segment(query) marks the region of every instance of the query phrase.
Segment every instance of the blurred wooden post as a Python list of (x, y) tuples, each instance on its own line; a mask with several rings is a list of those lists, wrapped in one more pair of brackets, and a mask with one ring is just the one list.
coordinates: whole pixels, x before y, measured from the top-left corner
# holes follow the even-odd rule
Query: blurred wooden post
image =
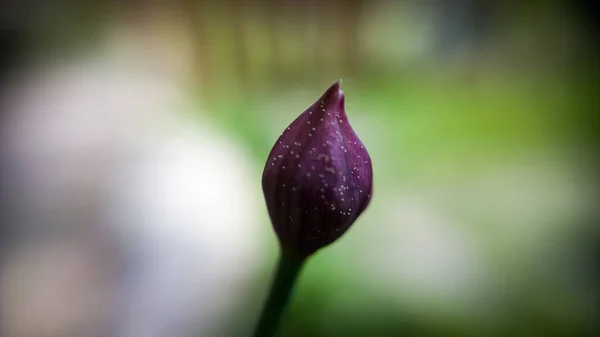
[(281, 14), (281, 0), (266, 0), (267, 14), (267, 18), (266, 22), (268, 26), (269, 36), (269, 77), (276, 83), (280, 81), (281, 67), (280, 39), (279, 36), (279, 18)]
[(250, 79), (249, 76), (249, 61), (250, 47), (247, 43), (246, 26), (246, 16), (248, 13), (247, 9), (250, 5), (245, 0), (233, 0), (229, 9), (232, 14), (231, 16), (233, 25), (234, 51), (234, 55), (233, 59), (236, 64), (234, 66), (237, 71), (237, 77), (242, 88), (243, 89), (248, 89)]
[(342, 58), (344, 61), (342, 69), (343, 72), (354, 73), (358, 71), (361, 63), (362, 63), (362, 57), (359, 42), (362, 18), (365, 2), (364, 0), (337, 0), (340, 2), (338, 10), (339, 10), (341, 16), (342, 40)]
[(209, 90), (213, 87), (209, 83), (213, 82), (215, 75), (213, 71), (213, 57), (210, 46), (210, 23), (205, 19), (207, 15), (206, 11), (210, 11), (210, 1), (204, 0), (181, 0), (182, 15), (188, 22), (190, 34), (193, 36), (192, 41), (193, 58), (196, 69), (194, 78), (199, 81), (203, 90)]

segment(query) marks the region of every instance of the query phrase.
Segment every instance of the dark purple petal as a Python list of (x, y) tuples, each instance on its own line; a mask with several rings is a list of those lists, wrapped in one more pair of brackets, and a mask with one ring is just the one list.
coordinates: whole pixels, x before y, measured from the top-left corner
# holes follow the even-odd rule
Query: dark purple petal
[(343, 92), (338, 81), (329, 88), (322, 97), (292, 122), (279, 138), (270, 153), (265, 167), (262, 179), (263, 190), (268, 210), (273, 226), (282, 246), (304, 256), (309, 255), (339, 238), (352, 224), (370, 203), (372, 189), (372, 168), (370, 156), (350, 125), (345, 112)]

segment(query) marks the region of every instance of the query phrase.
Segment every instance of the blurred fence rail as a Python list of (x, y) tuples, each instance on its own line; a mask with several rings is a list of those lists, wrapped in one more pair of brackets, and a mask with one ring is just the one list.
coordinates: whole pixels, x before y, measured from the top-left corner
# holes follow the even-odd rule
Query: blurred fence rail
[[(0, 2), (0, 29), (25, 31), (35, 35), (31, 40), (26, 33), (18, 38), (34, 45), (58, 44), (60, 50), (70, 50), (63, 44), (71, 38), (93, 43), (95, 34), (114, 27), (116, 22), (134, 27), (143, 38), (159, 33), (163, 35), (161, 45), (146, 45), (144, 52), (160, 54), (169, 49), (171, 54), (179, 54), (172, 63), (185, 63), (184, 71), (207, 92), (219, 85), (218, 91), (230, 85), (242, 85), (246, 90), (264, 86), (273, 87), (292, 81), (302, 85), (309, 83), (328, 83), (338, 78), (366, 74), (372, 77), (388, 76), (397, 69), (415, 69), (414, 64), (426, 60), (434, 61), (427, 66), (437, 66), (457, 55), (458, 62), (474, 69), (478, 56), (509, 59), (505, 54), (522, 43), (527, 52), (543, 54), (543, 62), (538, 62), (540, 55), (528, 55), (529, 62), (525, 67), (537, 66), (561, 53), (543, 51), (543, 44), (560, 43), (561, 39), (574, 40), (566, 36), (557, 36), (553, 17), (568, 14), (566, 1), (538, 2), (534, 4), (468, 0), (321, 0), (255, 0), (251, 1), (233, 0), (174, 0), (169, 2), (153, 0), (100, 1), (80, 2), (55, 0), (19, 2), (14, 0)], [(538, 34), (539, 18), (545, 16), (547, 22), (542, 35), (531, 40), (530, 34)], [(183, 34), (185, 42), (177, 41), (178, 37), (170, 34)], [(540, 48), (529, 48), (532, 42), (540, 44)], [(493, 53), (478, 53), (492, 47)]]
[(247, 2), (240, 0), (223, 1), (219, 5), (206, 1), (184, 1), (185, 12), (189, 14), (195, 41), (199, 71), (205, 83), (212, 83), (218, 75), (217, 69), (225, 69), (244, 85), (262, 81), (278, 83), (284, 79), (292, 77), (300, 81), (314, 80), (311, 76), (335, 76), (341, 73), (355, 72), (366, 63), (366, 55), (360, 45), (360, 33), (367, 11), (366, 0), (288, 1), (265, 0), (257, 2)]

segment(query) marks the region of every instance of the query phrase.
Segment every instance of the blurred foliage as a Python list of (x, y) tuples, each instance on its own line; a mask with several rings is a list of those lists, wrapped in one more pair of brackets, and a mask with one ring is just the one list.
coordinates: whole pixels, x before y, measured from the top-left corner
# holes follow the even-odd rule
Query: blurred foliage
[[(545, 158), (554, 158), (567, 163), (567, 169), (578, 173), (594, 161), (590, 154), (595, 146), (595, 129), (588, 123), (595, 118), (595, 82), (590, 74), (597, 73), (597, 63), (576, 38), (578, 32), (568, 32), (568, 17), (562, 21), (559, 7), (538, 12), (530, 8), (520, 15), (508, 14), (495, 20), (499, 34), (487, 36), (486, 50), (464, 50), (469, 57), (464, 64), (459, 52), (456, 59), (417, 57), (382, 63), (366, 51), (356, 70), (343, 71), (330, 63), (321, 61), (304, 71), (296, 72), (285, 67), (274, 70), (268, 62), (254, 70), (255, 77), (247, 82), (263, 84), (238, 90), (222, 90), (229, 96), (208, 100), (215, 118), (242, 140), (255, 155), (259, 166), (277, 135), (276, 131), (281, 130), (319, 94), (320, 90), (339, 77), (343, 77), (350, 120), (374, 157), (376, 184), (375, 202), (402, 189), (425, 189), (439, 185), (458, 184), (480, 174), (511, 163), (534, 163)], [(443, 307), (429, 306), (426, 312), (417, 312), (404, 305), (362, 277), (360, 268), (349, 273), (340, 272), (340, 264), (350, 263), (360, 253), (342, 242), (313, 260), (299, 285), (289, 318), (285, 324), (284, 336), (576, 336), (593, 335), (594, 330), (588, 300), (567, 292), (553, 280), (545, 285), (539, 284), (546, 272), (529, 271), (519, 277), (524, 251), (515, 250), (513, 263), (503, 241), (493, 242), (494, 230), (487, 230), (487, 237), (481, 244), (490, 246), (482, 251), (500, 275), (507, 271), (511, 289), (497, 309), (498, 320), (477, 319)], [(486, 219), (467, 213), (461, 220), (474, 231), (485, 231)], [(366, 227), (385, 220), (373, 209), (355, 227)], [(266, 79), (274, 71), (286, 79), (283, 83)], [(256, 54), (248, 59), (264, 57), (260, 42), (255, 43)], [(291, 50), (297, 46), (299, 39), (284, 39)], [(334, 250), (343, 251), (348, 257), (331, 256)], [(296, 66), (306, 66), (302, 59), (296, 59)], [(266, 276), (257, 288), (264, 288)]]
[[(452, 7), (436, 15), (436, 1), (420, 2), (352, 1), (308, 2), (264, 1), (258, 4), (235, 1), (213, 2), (176, 1), (169, 7), (154, 6), (154, 11), (132, 1), (131, 12), (115, 20), (146, 20), (137, 13), (178, 13), (161, 17), (176, 26), (183, 25), (193, 49), (190, 91), (210, 118), (226, 129), (252, 153), (259, 168), (280, 131), (334, 81), (343, 77), (349, 119), (371, 152), (375, 168), (375, 203), (345, 239), (365, 233), (376, 223), (391, 226), (376, 204), (403, 191), (449, 186), (457, 188), (481, 174), (507, 164), (525, 165), (550, 158), (565, 164), (568, 174), (596, 176), (588, 164), (597, 164), (593, 155), (597, 140), (597, 94), (598, 62), (587, 32), (577, 22), (579, 18), (567, 2), (491, 2), (472, 14), (486, 18), (456, 31), (451, 29), (456, 20)], [(502, 241), (495, 242), (491, 228), (481, 244), (486, 261), (501, 274), (508, 269), (513, 289), (504, 295), (495, 321), (473, 317), (433, 304), (423, 313), (388, 293), (389, 287), (380, 287), (358, 267), (345, 266), (360, 258), (361, 250), (344, 240), (314, 258), (303, 275), (284, 328), (284, 336), (591, 336), (595, 328), (588, 314), (594, 309), (572, 310), (593, 301), (562, 292), (554, 279), (543, 285), (545, 274), (526, 274), (527, 267), (511, 269), (509, 259), (522, 260), (522, 252)], [(99, 12), (86, 8), (65, 20), (47, 19), (51, 23), (66, 23), (40, 35), (41, 40), (51, 42), (54, 36), (77, 36), (78, 41), (85, 40), (88, 25)], [(250, 294), (237, 315), (248, 316), (268, 284), (271, 271), (268, 265), (256, 281), (257, 294)], [(460, 221), (475, 232), (486, 232), (486, 218), (475, 214), (463, 214)], [(486, 5), (473, 1), (457, 1), (453, 10), (468, 9)], [(579, 224), (573, 223), (571, 230), (586, 233)]]

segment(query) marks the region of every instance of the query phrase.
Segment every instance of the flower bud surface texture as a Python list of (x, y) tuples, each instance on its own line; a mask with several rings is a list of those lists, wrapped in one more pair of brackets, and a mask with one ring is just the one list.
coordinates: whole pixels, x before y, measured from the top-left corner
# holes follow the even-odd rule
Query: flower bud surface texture
[(317, 250), (331, 243), (343, 235), (368, 205), (371, 198), (373, 177), (371, 159), (366, 149), (350, 125), (345, 111), (344, 94), (340, 87), (340, 82), (336, 82), (311, 106), (289, 125), (279, 138), (270, 153), (262, 176), (262, 185), (269, 216), (282, 247), (302, 256), (309, 256)]

